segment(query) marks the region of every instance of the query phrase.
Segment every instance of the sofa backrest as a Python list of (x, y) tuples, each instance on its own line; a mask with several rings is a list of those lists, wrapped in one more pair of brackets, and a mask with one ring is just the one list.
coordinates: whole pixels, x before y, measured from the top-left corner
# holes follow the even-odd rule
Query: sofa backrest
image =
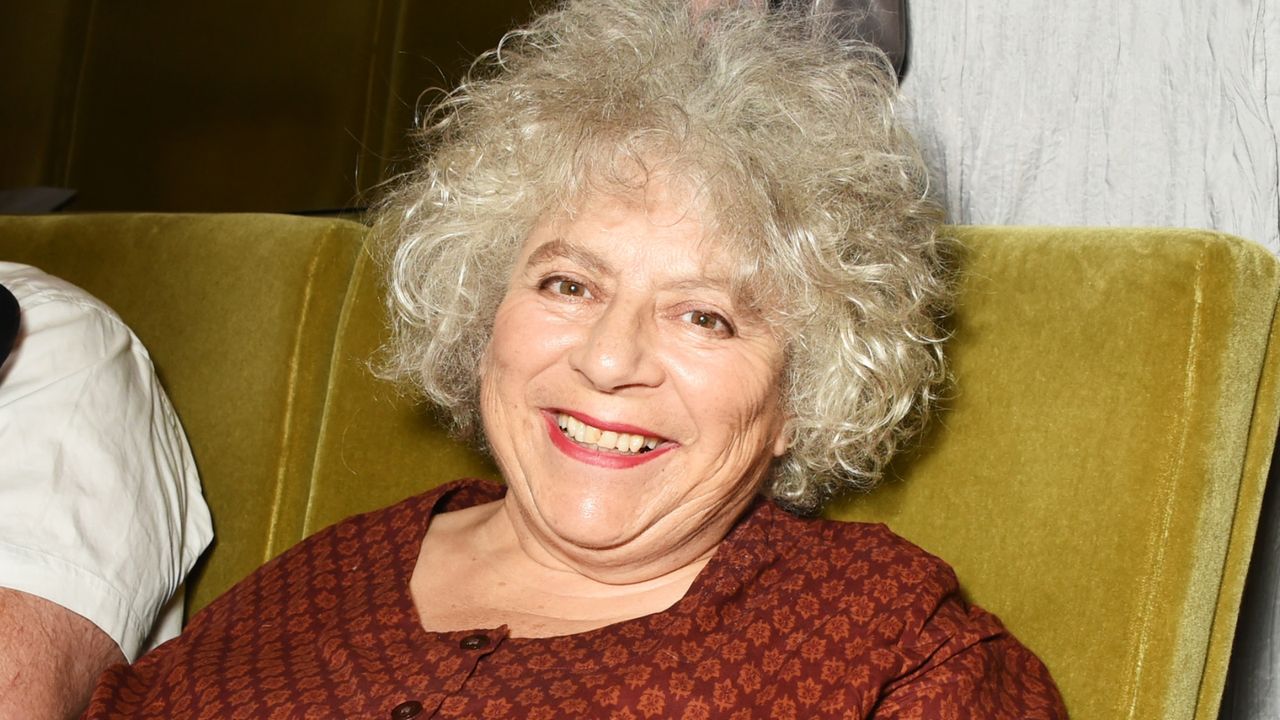
[[(1092, 718), (1215, 718), (1280, 410), (1280, 350), (1276, 347), (1280, 265), (1259, 247), (1205, 231), (957, 228), (962, 245), (960, 298), (949, 349), (956, 380), (931, 431), (892, 468), (895, 479), (869, 495), (846, 498), (828, 508), (830, 517), (879, 521), (955, 565), (968, 597), (999, 615), (1050, 667), (1074, 716)], [(459, 476), (494, 474), (486, 459), (451, 442), (427, 413), (374, 376), (369, 365), (386, 331), (377, 267), (362, 249), (364, 227), (343, 221), (256, 215), (209, 216), (111, 215), (0, 218), (0, 259), (28, 262), (81, 285), (116, 308), (147, 345), (191, 439), (219, 537), (188, 589), (189, 609), (197, 609), (257, 566), (307, 535), (347, 515), (381, 506)]]
[(1280, 370), (1276, 308), (1280, 290), (1280, 266), (1260, 246), (1209, 232), (1176, 230), (1012, 228), (957, 228), (965, 249), (959, 302), (948, 347), (956, 382), (928, 436), (894, 468), (903, 479), (827, 509), (834, 518), (879, 520), (953, 564), (969, 596), (998, 615), (1049, 664), (1073, 716), (1085, 718), (1216, 718), (1268, 465), (1276, 437)]

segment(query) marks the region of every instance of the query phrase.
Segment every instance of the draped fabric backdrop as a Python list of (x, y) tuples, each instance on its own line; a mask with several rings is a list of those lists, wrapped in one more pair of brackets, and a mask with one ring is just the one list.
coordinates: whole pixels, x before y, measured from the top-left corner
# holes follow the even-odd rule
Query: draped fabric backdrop
[(1280, 121), (1280, 0), (1085, 0), (1069, 3), (1040, 0), (912, 0), (908, 5), (911, 40), (903, 92), (938, 183), (937, 193), (953, 222), (1005, 224), (1179, 226), (1217, 229), (1252, 239), (1280, 253), (1280, 192), (1277, 174)]

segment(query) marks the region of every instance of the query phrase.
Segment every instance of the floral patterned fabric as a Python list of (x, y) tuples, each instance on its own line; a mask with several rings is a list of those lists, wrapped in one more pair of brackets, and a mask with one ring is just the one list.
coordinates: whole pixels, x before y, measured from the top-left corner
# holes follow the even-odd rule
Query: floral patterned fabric
[(86, 718), (531, 718), (1066, 718), (1066, 711), (1045, 667), (989, 614), (962, 602), (950, 567), (878, 525), (799, 519), (760, 499), (735, 527), (682, 599), (666, 611), (579, 634), (550, 638), (515, 638), (503, 627), (434, 634), (422, 629), (407, 586), (431, 515), (500, 498), (504, 488), (480, 481), (462, 481), (330, 527), (270, 562), (201, 612), (181, 635), (131, 666), (119, 665), (104, 673)]

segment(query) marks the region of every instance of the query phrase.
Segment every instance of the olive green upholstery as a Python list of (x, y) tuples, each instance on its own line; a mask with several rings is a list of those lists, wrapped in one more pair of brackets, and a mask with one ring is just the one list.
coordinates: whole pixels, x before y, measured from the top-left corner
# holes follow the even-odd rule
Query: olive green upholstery
[(83, 286), (116, 309), (146, 344), (188, 434), (214, 518), (216, 540), (188, 586), (189, 610), (198, 609), (264, 562), (313, 531), (354, 512), (372, 509), (453, 477), (484, 472), (487, 467), (426, 426), (428, 421), (368, 373), (368, 361), (384, 328), (374, 273), (362, 248), (364, 226), (344, 221), (268, 215), (126, 215), (0, 217), (0, 259), (29, 263)]
[[(1280, 410), (1277, 308), (1280, 268), (1271, 256), (1252, 244), (1207, 232), (1146, 229), (956, 228), (963, 246), (961, 294), (950, 347), (956, 382), (930, 433), (894, 467), (895, 480), (871, 494), (843, 499), (828, 510), (833, 517), (879, 520), (954, 564), (971, 599), (996, 612), (1051, 667), (1075, 718), (1212, 718), (1216, 714)], [(466, 474), (493, 475), (485, 459), (450, 442), (428, 416), (371, 376), (368, 363), (385, 332), (377, 270), (361, 247), (363, 227), (341, 221), (263, 215), (0, 217), (0, 259), (30, 262), (80, 284), (117, 308), (147, 343), (192, 441), (219, 536), (188, 596), (196, 609), (255, 566), (328, 523)]]
[(901, 481), (828, 509), (833, 517), (880, 520), (953, 564), (972, 598), (994, 611), (1048, 662), (1074, 716), (1082, 718), (1216, 718), (1265, 479), (1276, 438), (1280, 365), (1276, 316), (1280, 267), (1261, 247), (1207, 232), (1164, 230), (1070, 230), (1035, 228), (963, 228), (957, 232), (967, 249), (960, 301), (949, 351), (957, 381), (943, 414), (915, 453), (901, 459)]

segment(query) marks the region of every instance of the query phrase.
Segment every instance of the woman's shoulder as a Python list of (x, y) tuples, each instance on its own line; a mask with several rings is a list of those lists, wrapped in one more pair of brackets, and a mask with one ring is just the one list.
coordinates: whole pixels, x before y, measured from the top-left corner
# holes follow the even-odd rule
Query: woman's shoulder
[(788, 572), (806, 576), (820, 575), (825, 581), (858, 585), (871, 581), (894, 586), (896, 595), (913, 588), (935, 597), (955, 592), (959, 589), (956, 575), (948, 563), (897, 534), (884, 524), (797, 517), (772, 504), (765, 507), (765, 541), (779, 563), (787, 567)]
[(1066, 717), (1061, 701), (1044, 665), (1009, 633), (997, 617), (965, 599), (954, 571), (946, 562), (879, 524), (800, 518), (771, 505), (758, 510), (743, 526), (757, 529), (754, 548), (763, 562), (751, 604), (763, 610), (746, 623), (748, 634), (763, 635), (756, 623), (789, 629), (779, 638), (801, 637), (793, 644), (823, 648), (812, 666), (797, 671), (796, 677), (821, 677), (832, 666), (845, 684), (855, 675), (863, 679), (856, 689), (874, 693), (882, 708), (913, 709), (921, 717)]
[(182, 679), (197, 665), (202, 673), (223, 677), (228, 669), (256, 657), (264, 648), (285, 647), (300, 648), (319, 647), (335, 628), (350, 627), (346, 613), (368, 618), (377, 615), (376, 623), (417, 623), (407, 593), (408, 581), (425, 531), (433, 514), (487, 502), (503, 494), (502, 486), (484, 481), (466, 480), (449, 483), (376, 510), (349, 517), (311, 535), (250, 574), (195, 615), (180, 636), (144, 656), (132, 666), (118, 665), (105, 674), (96, 696), (96, 708), (118, 708), (126, 695), (158, 701), (179, 697)]
[(504, 489), (499, 485), (485, 480), (465, 479), (441, 485), (382, 508), (354, 515), (331, 525), (309, 536), (258, 568), (194, 616), (184, 635), (197, 634), (208, 627), (225, 628), (234, 622), (258, 622), (263, 614), (284, 614), (292, 604), (306, 595), (294, 593), (263, 604), (265, 588), (300, 587), (331, 572), (339, 571), (350, 581), (358, 580), (362, 582), (407, 580), (432, 515), (490, 501), (502, 496)]
[(725, 564), (741, 566), (740, 581), (750, 599), (744, 604), (767, 622), (790, 627), (792, 614), (798, 614), (794, 629), (801, 633), (834, 634), (844, 638), (864, 638), (849, 646), (860, 651), (875, 647), (895, 653), (907, 653), (922, 640), (930, 623), (942, 615), (966, 623), (975, 641), (1005, 632), (993, 615), (973, 612), (962, 596), (954, 571), (945, 562), (880, 525), (796, 517), (769, 502), (756, 507), (727, 540)]

